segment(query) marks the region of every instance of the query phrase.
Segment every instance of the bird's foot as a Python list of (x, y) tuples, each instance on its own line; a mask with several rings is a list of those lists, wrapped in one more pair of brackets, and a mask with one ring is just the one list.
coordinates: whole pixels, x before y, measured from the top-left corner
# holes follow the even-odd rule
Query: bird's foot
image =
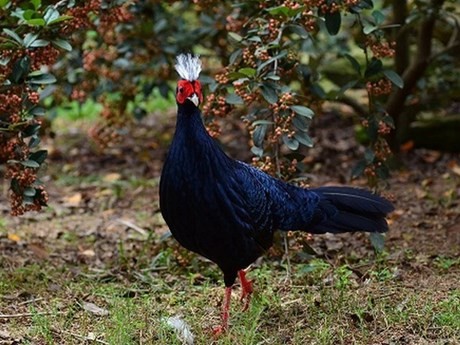
[(216, 338), (218, 338), (224, 334), (226, 333), (227, 329), (225, 326), (226, 325), (216, 325), (218, 326), (214, 326), (212, 329), (213, 336)]
[(238, 273), (241, 284), (242, 292), (241, 294), (240, 301), (244, 301), (244, 305), (242, 311), (246, 311), (248, 309), (252, 295), (253, 291), (253, 285), (251, 280), (246, 279), (246, 272), (243, 270), (238, 271)]

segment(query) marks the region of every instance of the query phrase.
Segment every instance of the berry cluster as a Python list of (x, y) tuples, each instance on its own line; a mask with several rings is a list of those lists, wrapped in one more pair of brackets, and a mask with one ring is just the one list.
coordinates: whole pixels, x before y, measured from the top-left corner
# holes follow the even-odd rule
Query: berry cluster
[(392, 92), (392, 83), (389, 79), (385, 78), (383, 78), (375, 82), (370, 82), (370, 81), (366, 83), (366, 88), (369, 94), (373, 95), (374, 96), (386, 95)]
[(385, 41), (382, 39), (378, 39), (378, 40), (374, 37), (369, 36), (366, 42), (366, 46), (370, 48), (374, 57), (379, 59), (382, 58), (389, 57), (389, 58), (393, 57), (395, 53), (395, 48), (394, 50), (395, 43), (393, 42), (389, 42)]

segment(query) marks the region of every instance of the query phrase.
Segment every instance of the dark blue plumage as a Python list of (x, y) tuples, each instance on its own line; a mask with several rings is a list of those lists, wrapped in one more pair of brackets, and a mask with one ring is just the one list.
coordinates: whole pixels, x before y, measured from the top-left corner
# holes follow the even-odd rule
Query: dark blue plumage
[(186, 248), (204, 256), (217, 264), (223, 270), (226, 289), (222, 315), (222, 325), (215, 329), (216, 335), (227, 329), (232, 286), (238, 274), (241, 283), (242, 297), (247, 309), (253, 289), (251, 281), (246, 279), (244, 270), (272, 245), (274, 230), (303, 230), (311, 233), (367, 231), (372, 232), (386, 232), (388, 227), (384, 216), (394, 209), (389, 201), (364, 190), (347, 187), (324, 187), (313, 189), (303, 189), (280, 181), (247, 164), (229, 158), (208, 134), (203, 125), (198, 107), (203, 99), (200, 83), (197, 79), (201, 69), (201, 63), (198, 57), (186, 53), (177, 57), (176, 69), (182, 79), (178, 81), (176, 96), (178, 111), (175, 135), (162, 171), (160, 186), (160, 205), (161, 211), (174, 237)]
[(175, 135), (163, 169), (160, 185), (160, 204), (162, 213), (174, 237), (186, 248), (202, 255), (219, 265), (223, 272), (226, 286), (232, 286), (238, 271), (247, 267), (272, 245), (274, 230), (302, 230), (311, 233), (334, 233), (359, 231), (376, 232), (386, 232), (388, 227), (384, 216), (393, 210), (391, 203), (385, 199), (364, 190), (348, 187), (324, 187), (313, 189), (304, 189), (282, 182), (247, 164), (229, 158), (209, 135), (203, 125), (199, 109), (189, 100), (179, 105)]

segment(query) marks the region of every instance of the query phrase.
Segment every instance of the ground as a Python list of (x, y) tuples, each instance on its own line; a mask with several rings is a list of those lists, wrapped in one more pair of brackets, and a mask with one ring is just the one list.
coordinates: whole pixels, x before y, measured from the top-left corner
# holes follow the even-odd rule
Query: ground
[[(394, 201), (397, 210), (389, 217), (390, 227), (383, 252), (375, 252), (367, 235), (316, 236), (311, 239), (295, 233), (289, 235), (290, 251), (286, 257), (280, 243), (252, 267), (248, 275), (254, 282), (256, 292), (249, 311), (243, 313), (237, 297), (233, 299), (230, 331), (218, 338), (213, 337), (211, 328), (219, 322), (220, 306), (224, 291), (221, 273), (214, 265), (180, 248), (171, 236), (159, 213), (158, 184), (161, 166), (172, 131), (173, 117), (149, 116), (118, 145), (101, 152), (86, 136), (87, 123), (54, 123), (59, 126), (58, 137), (43, 142), (50, 152), (49, 166), (42, 176), (50, 193), (50, 207), (41, 213), (30, 213), (18, 218), (10, 217), (5, 195), (8, 187), (5, 182), (1, 199), (0, 244), (0, 344), (181, 344), (185, 342), (170, 324), (174, 321), (188, 325), (197, 344), (460, 344), (460, 165), (459, 156), (420, 149), (404, 154), (402, 168), (395, 172), (382, 192)], [(359, 156), (360, 148), (354, 143), (352, 121), (329, 114), (317, 119), (312, 133), (317, 145), (308, 152), (309, 173), (307, 177), (311, 185), (346, 182), (351, 167)], [(233, 157), (248, 158), (232, 130), (222, 137)], [(366, 181), (358, 180), (350, 183), (364, 187)]]

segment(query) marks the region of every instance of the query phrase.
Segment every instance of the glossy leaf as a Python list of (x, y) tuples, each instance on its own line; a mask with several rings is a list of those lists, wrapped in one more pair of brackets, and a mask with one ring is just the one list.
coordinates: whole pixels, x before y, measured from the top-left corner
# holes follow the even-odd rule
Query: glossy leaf
[(259, 157), (262, 157), (264, 153), (264, 150), (261, 148), (254, 146), (251, 147), (251, 152), (255, 155)]
[(41, 76), (34, 77), (28, 81), (29, 83), (34, 84), (41, 84), (39, 85), (47, 84), (51, 84), (56, 82), (56, 77), (51, 74), (46, 74), (46, 73), (44, 74), (39, 75)]
[(365, 160), (360, 160), (353, 168), (351, 173), (352, 177), (352, 178), (356, 178), (360, 176), (364, 173), (364, 171), (367, 166), (367, 164)]
[(330, 12), (326, 13), (324, 17), (325, 19), (325, 23), (327, 30), (330, 35), (335, 35), (339, 32), (341, 24), (341, 14), (338, 10), (337, 12), (331, 13)]
[(24, 190), (23, 195), (30, 197), (34, 197), (36, 194), (36, 189), (32, 187), (26, 187)]
[(403, 88), (404, 84), (404, 82), (402, 78), (394, 71), (392, 70), (384, 70), (383, 73), (391, 82), (399, 88)]
[(30, 159), (37, 162), (37, 163), (42, 164), (45, 160), (46, 159), (48, 154), (47, 150), (40, 150), (33, 153), (29, 156), (29, 160)]
[(295, 133), (294, 138), (300, 143), (305, 146), (309, 147), (313, 147), (314, 144), (312, 139), (311, 138), (307, 133), (299, 131)]
[(52, 44), (67, 51), (72, 51), (72, 47), (70, 43), (67, 41), (63, 39), (54, 39), (52, 42)]
[(379, 73), (382, 71), (383, 65), (382, 61), (374, 58), (371, 61), (367, 67), (365, 73), (365, 77), (369, 77)]
[(29, 160), (22, 161), (20, 162), (23, 166), (33, 168), (39, 168), (40, 166), (41, 165), (37, 162), (33, 160), (27, 159)]
[(286, 134), (282, 136), (283, 143), (287, 146), (290, 150), (295, 151), (299, 148), (299, 142), (297, 139), (293, 138), (289, 138)]
[(265, 124), (259, 124), (261, 125), (257, 125), (253, 132), (253, 136), (252, 134), (254, 145), (258, 147), (263, 147), (263, 144), (267, 130), (268, 126)]
[(226, 102), (227, 104), (240, 105), (244, 104), (244, 102), (242, 98), (238, 95), (234, 93), (233, 93), (226, 95)]
[(277, 102), (278, 100), (278, 96), (276, 92), (272, 87), (265, 85), (261, 85), (260, 87), (262, 95), (267, 102), (271, 104), (273, 104)]
[(13, 31), (9, 29), (5, 28), (4, 27), (3, 32), (6, 34), (10, 37), (15, 41), (21, 45), (23, 45), (23, 40)]
[(308, 118), (311, 119), (314, 115), (314, 111), (309, 108), (305, 106), (297, 105), (292, 105), (290, 108), (297, 114)]
[(360, 75), (361, 75), (361, 66), (359, 62), (352, 56), (349, 54), (345, 54), (344, 56), (351, 64), (354, 70)]

